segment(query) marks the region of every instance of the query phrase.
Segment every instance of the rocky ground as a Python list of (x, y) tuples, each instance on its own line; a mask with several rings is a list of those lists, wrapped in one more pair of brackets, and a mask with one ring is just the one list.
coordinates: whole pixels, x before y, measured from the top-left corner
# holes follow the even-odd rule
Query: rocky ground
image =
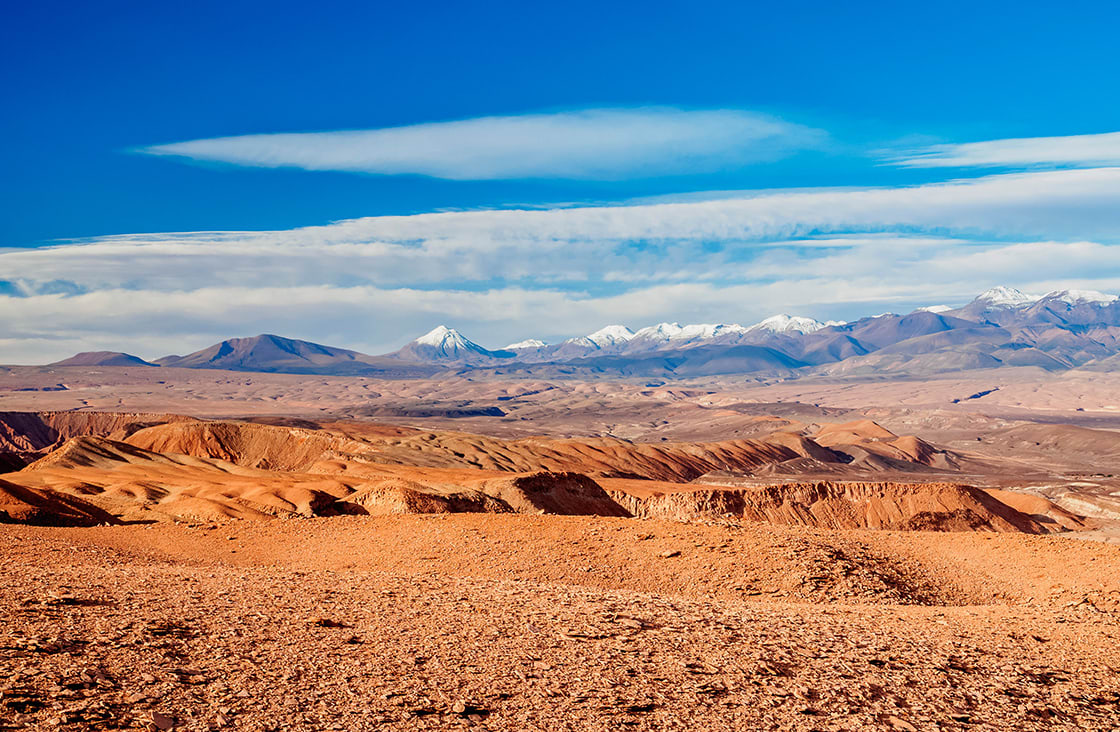
[(0, 577), (0, 729), (154, 729), (337, 730), (455, 728), (527, 730), (648, 729), (1120, 729), (1120, 547), (1056, 537), (816, 530), (725, 521), (693, 524), (614, 518), (502, 515), (364, 517), (71, 529), (1, 526), (4, 570)]

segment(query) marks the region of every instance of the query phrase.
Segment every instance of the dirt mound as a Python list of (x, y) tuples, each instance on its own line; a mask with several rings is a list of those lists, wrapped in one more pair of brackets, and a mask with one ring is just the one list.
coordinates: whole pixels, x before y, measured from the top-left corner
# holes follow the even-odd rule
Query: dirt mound
[(1002, 503), (1032, 518), (1042, 524), (1047, 525), (1053, 530), (1080, 530), (1089, 527), (1091, 522), (1084, 517), (1074, 513), (1041, 496), (1009, 490), (986, 488), (985, 492)]
[(0, 523), (20, 523), (44, 526), (89, 526), (120, 523), (116, 518), (84, 500), (47, 489), (33, 489), (0, 480)]
[(738, 488), (716, 488), (681, 490), (678, 485), (668, 490), (637, 497), (626, 492), (627, 485), (608, 486), (614, 499), (636, 516), (688, 520), (697, 518), (730, 516), (771, 523), (838, 529), (857, 529), (1018, 532), (1035, 534), (1048, 533), (1048, 529), (1033, 518), (1007, 505), (980, 489), (962, 485), (942, 483), (907, 484), (895, 483), (847, 483), (817, 482)]
[(469, 481), (460, 484), (443, 482), (429, 478), (392, 478), (362, 486), (339, 503), (355, 507), (347, 513), (391, 514), (466, 513), (524, 513), (564, 515), (629, 516), (628, 512), (617, 503), (593, 480), (581, 474), (540, 472), (524, 475), (506, 476)]
[(950, 451), (941, 449), (913, 435), (899, 436), (871, 420), (860, 420), (846, 423), (822, 425), (812, 435), (813, 441), (838, 453), (848, 456), (851, 466), (875, 472), (892, 471), (904, 472), (918, 470), (924, 467), (950, 471), (956, 470), (960, 463), (960, 456)]
[(816, 441), (822, 444), (849, 444), (869, 440), (893, 440), (897, 435), (871, 420), (858, 420), (853, 422), (826, 424), (820, 427), (815, 434)]
[(587, 476), (577, 473), (560, 473), (538, 472), (532, 474), (486, 480), (482, 485), (484, 491), (509, 505), (513, 511), (520, 513), (530, 512), (563, 515), (629, 516), (628, 512), (608, 495), (599, 484)]
[(322, 431), (238, 422), (191, 422), (164, 424), (143, 429), (128, 437), (129, 444), (159, 453), (171, 453), (218, 459), (242, 466), (274, 471), (305, 471), (315, 463), (347, 449), (358, 452), (364, 451), (366, 446)]
[(430, 483), (423, 483), (400, 478), (394, 478), (364, 486), (341, 501), (340, 505), (346, 513), (360, 513), (374, 515), (401, 514), (486, 513), (507, 513), (513, 511), (508, 504), (480, 491), (460, 488), (443, 489)]

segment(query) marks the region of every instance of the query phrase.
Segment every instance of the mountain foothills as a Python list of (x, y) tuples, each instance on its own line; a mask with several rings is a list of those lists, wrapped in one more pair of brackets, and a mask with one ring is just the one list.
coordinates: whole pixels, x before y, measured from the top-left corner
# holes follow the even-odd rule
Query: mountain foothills
[(886, 313), (849, 322), (822, 322), (806, 317), (775, 315), (754, 325), (661, 323), (634, 331), (624, 325), (610, 325), (588, 335), (550, 344), (533, 337), (493, 351), (442, 325), (392, 353), (377, 356), (270, 335), (227, 340), (186, 356), (167, 356), (149, 363), (129, 354), (110, 352), (83, 353), (50, 366), (163, 366), (183, 368), (327, 375), (363, 375), (393, 378), (425, 377), (448, 372), (477, 371), (507, 376), (548, 377), (575, 376), (689, 377), (744, 373), (786, 376), (897, 373), (924, 375), (953, 371), (1026, 365), (1052, 371), (1080, 368), (1109, 371), (1120, 367), (1120, 300), (1115, 296), (1092, 291), (1063, 290), (1036, 297), (1005, 286), (986, 291), (963, 307), (927, 306), (905, 315)]

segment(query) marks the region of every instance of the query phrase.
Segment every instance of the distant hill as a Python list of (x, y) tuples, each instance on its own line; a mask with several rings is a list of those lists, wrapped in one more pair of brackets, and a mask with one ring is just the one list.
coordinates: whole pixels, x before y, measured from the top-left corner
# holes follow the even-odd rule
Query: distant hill
[(302, 374), (394, 376), (425, 376), (434, 373), (436, 369), (405, 365), (396, 360), (371, 356), (355, 351), (267, 334), (252, 337), (230, 339), (184, 356), (169, 356), (157, 359), (156, 364), (165, 367)]
[(122, 352), (106, 351), (94, 351), (92, 352), (81, 352), (69, 358), (47, 365), (60, 367), (71, 366), (91, 367), (100, 366), (137, 366), (154, 367), (159, 365)]
[(151, 366), (328, 375), (365, 375), (386, 378), (407, 378), (472, 371), (509, 376), (549, 378), (640, 377), (666, 378), (742, 374), (794, 377), (806, 375), (932, 374), (1010, 366), (1059, 371), (1078, 368), (1099, 371), (1120, 370), (1120, 297), (1088, 290), (1062, 290), (1032, 296), (1008, 287), (995, 287), (959, 307), (941, 305), (921, 307), (908, 314), (885, 313), (848, 322), (817, 320), (803, 316), (775, 315), (747, 328), (733, 323), (694, 324), (662, 323), (634, 330), (620, 323), (552, 344), (530, 337), (499, 350), (490, 350), (442, 324), (394, 352), (378, 356), (271, 335), (227, 340), (186, 356), (167, 356), (151, 364), (128, 354), (108, 352), (82, 353), (52, 366)]

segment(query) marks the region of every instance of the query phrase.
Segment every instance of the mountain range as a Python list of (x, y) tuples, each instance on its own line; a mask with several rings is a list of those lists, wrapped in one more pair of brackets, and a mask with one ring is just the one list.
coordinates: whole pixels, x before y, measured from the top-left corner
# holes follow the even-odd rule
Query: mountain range
[(609, 325), (589, 335), (574, 337), (552, 345), (532, 338), (493, 351), (442, 325), (391, 353), (378, 356), (271, 335), (231, 339), (185, 356), (167, 356), (150, 363), (119, 352), (83, 353), (50, 366), (147, 366), (328, 375), (362, 375), (395, 378), (423, 377), (443, 372), (470, 371), (541, 377), (613, 375), (643, 377), (684, 377), (740, 373), (794, 375), (806, 373), (824, 374), (929, 373), (1007, 366), (1031, 366), (1053, 371), (1076, 368), (1107, 370), (1120, 369), (1120, 297), (1092, 291), (1062, 290), (1035, 297), (1005, 286), (986, 291), (963, 307), (927, 306), (905, 315), (886, 313), (849, 322), (824, 321), (779, 314), (748, 327), (735, 324), (693, 324), (661, 323), (634, 331), (623, 325)]

